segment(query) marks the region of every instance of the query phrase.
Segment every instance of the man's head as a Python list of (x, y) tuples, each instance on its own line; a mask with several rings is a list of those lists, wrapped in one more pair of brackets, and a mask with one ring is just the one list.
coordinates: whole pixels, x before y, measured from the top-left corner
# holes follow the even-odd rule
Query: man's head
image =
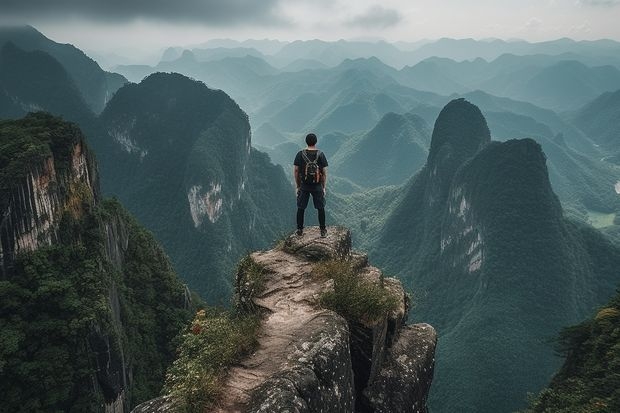
[(306, 135), (305, 141), (308, 146), (312, 146), (316, 145), (317, 141), (317, 136), (313, 133), (309, 133), (311, 134)]

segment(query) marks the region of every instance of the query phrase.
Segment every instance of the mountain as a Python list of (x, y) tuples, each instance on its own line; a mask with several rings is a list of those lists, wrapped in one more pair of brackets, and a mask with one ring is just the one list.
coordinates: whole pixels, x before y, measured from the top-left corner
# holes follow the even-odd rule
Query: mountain
[[(265, 56), (260, 52), (254, 48), (240, 47), (234, 48), (211, 48), (207, 49), (193, 48), (190, 50), (199, 61), (207, 61), (220, 60), (231, 57), (236, 58), (242, 58), (248, 56), (252, 56), (260, 59), (265, 60)], [(167, 59), (171, 61), (176, 59)]]
[(587, 411), (614, 412), (620, 410), (620, 390), (616, 366), (620, 361), (619, 347), (620, 341), (618, 334), (620, 330), (620, 292), (593, 317), (578, 325), (564, 329), (556, 341), (557, 350), (565, 357), (564, 364), (548, 386), (535, 398), (526, 412), (531, 413), (545, 412), (552, 413)]
[(416, 89), (429, 91), (440, 94), (448, 95), (476, 90), (481, 90), (494, 95), (532, 103), (538, 106), (559, 111), (574, 110), (606, 91), (616, 90), (620, 84), (620, 68), (609, 65), (594, 65), (584, 63), (579, 55), (534, 55), (518, 56), (510, 54), (503, 54), (496, 59), (488, 62), (480, 58), (458, 62), (447, 58), (431, 57), (413, 66), (408, 66), (399, 71), (396, 77), (402, 84)]
[[(580, 108), (584, 103), (593, 99), (604, 92), (620, 89), (620, 70), (612, 66), (588, 67), (581, 63), (574, 61), (563, 61), (541, 70), (521, 83), (514, 83), (504, 90), (501, 95), (513, 97), (514, 99), (528, 101), (540, 106), (562, 111)], [(491, 94), (495, 92), (490, 90)]]
[(416, 49), (412, 53), (411, 58), (413, 63), (432, 57), (440, 57), (452, 59), (457, 61), (470, 60), (481, 58), (489, 61), (495, 59), (503, 54), (508, 53), (521, 56), (537, 54), (556, 55), (567, 53), (579, 54), (592, 59), (610, 59), (605, 62), (618, 62), (617, 57), (620, 50), (620, 43), (612, 40), (578, 41), (566, 38), (549, 41), (530, 43), (522, 40), (510, 41), (495, 39), (488, 41), (483, 40), (442, 38), (436, 41), (427, 43)]
[(69, 44), (59, 44), (49, 39), (29, 25), (20, 27), (0, 27), (0, 45), (10, 42), (19, 48), (26, 51), (43, 51), (55, 58), (65, 69), (75, 83), (83, 98), (93, 112), (98, 113), (102, 111), (106, 103), (112, 96), (127, 80), (118, 74), (103, 71), (95, 61), (91, 59), (78, 49)]
[(269, 123), (264, 123), (257, 129), (253, 132), (252, 136), (253, 144), (260, 146), (267, 147), (272, 147), (282, 143), (287, 142), (287, 138)]
[(40, 51), (25, 52), (11, 43), (5, 43), (0, 50), (0, 94), (4, 95), (4, 102), (0, 102), (0, 118), (19, 118), (32, 111), (47, 111), (77, 122), (91, 122), (95, 115), (87, 107), (77, 87), (67, 72), (59, 62), (47, 53)]
[(486, 120), (476, 106), (459, 98), (445, 106), (436, 120), (426, 165), (400, 192), (385, 221), (380, 235), (374, 242), (369, 255), (419, 293), (413, 317), (431, 321), (439, 333), (436, 388), (431, 397), (431, 409), (441, 412), (509, 412), (524, 407), (526, 393), (540, 390), (559, 365), (545, 341), (562, 327), (580, 321), (610, 296), (619, 280), (620, 251), (599, 233), (581, 224), (564, 218), (560, 204), (550, 185), (544, 154), (539, 144), (530, 139), (491, 142)]
[(146, 78), (139, 84), (130, 84), (120, 89), (109, 103), (100, 118), (100, 129), (92, 141), (101, 165), (102, 186), (105, 193), (117, 196), (162, 243), (180, 275), (191, 287), (213, 303), (225, 303), (231, 288), (230, 272), (242, 253), (251, 248), (259, 248), (271, 242), (289, 226), (285, 218), (294, 202), (292, 189), (281, 168), (270, 163), (267, 156), (251, 148), (248, 117), (231, 98), (222, 91), (209, 89), (203, 84), (178, 74), (157, 73)]
[(0, 389), (4, 411), (128, 411), (137, 404), (158, 394), (163, 384), (165, 372), (174, 355), (173, 339), (189, 319), (189, 292), (176, 276), (165, 254), (152, 235), (136, 222), (117, 201), (101, 199), (97, 166), (78, 126), (47, 114), (35, 113), (18, 120), (0, 121), (0, 336)]
[(425, 121), (416, 115), (387, 113), (373, 129), (357, 138), (348, 140), (341, 146), (333, 160), (333, 173), (338, 176), (346, 178), (363, 187), (370, 188), (385, 185), (402, 184), (417, 172), (423, 165), (427, 155), (430, 141), (430, 129)]
[(215, 56), (211, 59), (204, 61), (199, 58), (196, 53), (204, 53), (200, 50), (196, 51), (184, 50), (178, 58), (170, 61), (161, 61), (157, 66), (131, 65), (117, 66), (115, 69), (132, 80), (138, 81), (153, 73), (160, 72), (177, 72), (204, 82), (210, 87), (227, 91), (234, 99), (245, 106), (249, 106), (251, 102), (250, 97), (252, 91), (262, 88), (264, 82), (263, 78), (267, 76), (275, 76), (279, 71), (259, 57), (247, 55), (232, 57)]
[(618, 118), (620, 115), (620, 90), (613, 92), (607, 92), (598, 97), (581, 108), (571, 116), (572, 122), (584, 132), (590, 138), (605, 149), (616, 154), (620, 154), (620, 127), (618, 123)]

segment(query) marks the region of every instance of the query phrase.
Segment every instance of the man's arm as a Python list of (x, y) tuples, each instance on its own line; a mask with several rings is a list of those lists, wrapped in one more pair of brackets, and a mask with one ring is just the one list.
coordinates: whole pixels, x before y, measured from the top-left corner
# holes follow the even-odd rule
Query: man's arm
[(327, 167), (324, 167), (322, 171), (321, 178), (321, 183), (324, 194), (326, 193), (327, 176), (328, 174)]
[(298, 191), (300, 187), (301, 183), (301, 180), (299, 174), (299, 166), (295, 165), (294, 166), (293, 173), (296, 186), (296, 191)]

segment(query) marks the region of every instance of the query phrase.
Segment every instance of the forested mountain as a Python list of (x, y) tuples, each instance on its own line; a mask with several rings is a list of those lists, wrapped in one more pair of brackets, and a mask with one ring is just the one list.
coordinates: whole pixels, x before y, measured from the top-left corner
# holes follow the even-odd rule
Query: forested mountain
[(232, 99), (222, 91), (211, 90), (201, 83), (177, 74), (158, 73), (150, 76), (138, 84), (127, 85), (119, 90), (101, 115), (99, 129), (91, 141), (101, 163), (102, 186), (105, 193), (117, 196), (162, 243), (179, 274), (198, 292), (211, 302), (226, 304), (231, 285), (230, 272), (240, 256), (247, 250), (261, 247), (271, 242), (290, 226), (285, 218), (293, 203), (293, 190), (280, 167), (272, 165), (265, 155), (251, 148), (248, 118)]
[(464, 100), (454, 100), (442, 110), (435, 124), (427, 163), (407, 185), (386, 219), (381, 235), (371, 248), (371, 257), (402, 278), (416, 291), (420, 291), (414, 316), (431, 321), (441, 331), (433, 405), (437, 411), (489, 412), (512, 411), (524, 406), (526, 393), (542, 388), (559, 364), (544, 341), (564, 326), (580, 321), (608, 298), (619, 281), (620, 251), (594, 230), (564, 218), (560, 204), (550, 185), (544, 155), (539, 144), (530, 139), (490, 143), (490, 134), (485, 120), (478, 108)]
[(26, 51), (43, 51), (50, 55), (62, 65), (74, 82), (88, 106), (93, 112), (98, 113), (102, 111), (106, 103), (118, 88), (128, 81), (119, 74), (103, 71), (96, 62), (88, 57), (80, 50), (69, 44), (59, 44), (47, 38), (31, 26), (11, 27), (0, 27), (0, 46), (10, 42), (19, 48)]
[(78, 126), (46, 114), (35, 113), (18, 120), (0, 122), (0, 336), (0, 389), (3, 411), (124, 411), (158, 394), (163, 383), (165, 371), (174, 356), (173, 339), (190, 317), (189, 293), (173, 271), (166, 255), (150, 233), (135, 221), (117, 201), (101, 200), (97, 167)]

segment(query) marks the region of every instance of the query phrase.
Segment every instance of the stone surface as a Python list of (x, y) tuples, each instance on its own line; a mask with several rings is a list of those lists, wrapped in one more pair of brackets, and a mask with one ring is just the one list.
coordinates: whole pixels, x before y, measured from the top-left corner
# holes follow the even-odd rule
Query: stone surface
[(380, 413), (391, 413), (395, 412), (410, 413), (427, 413), (426, 402), (432, 381), (434, 369), (434, 356), (437, 339), (436, 333), (432, 326), (425, 324), (417, 324), (404, 327), (401, 332), (398, 339), (389, 350), (381, 370), (374, 381), (364, 392), (369, 402), (369, 411)]
[[(258, 337), (259, 345), (256, 351), (239, 365), (231, 368), (219, 412), (257, 411), (286, 411), (286, 407), (294, 411), (315, 411), (316, 404), (327, 403), (331, 406), (339, 406), (336, 411), (350, 411), (353, 401), (353, 388), (351, 366), (349, 354), (349, 331), (346, 321), (333, 312), (319, 308), (318, 303), (319, 294), (328, 284), (312, 276), (313, 260), (347, 256), (350, 252), (350, 234), (348, 230), (339, 228), (329, 228), (328, 238), (321, 238), (317, 228), (308, 228), (301, 238), (294, 235), (288, 238), (283, 248), (253, 253), (250, 258), (266, 270), (264, 292), (251, 298), (256, 306), (268, 312)], [(291, 247), (295, 252), (289, 253)]]

